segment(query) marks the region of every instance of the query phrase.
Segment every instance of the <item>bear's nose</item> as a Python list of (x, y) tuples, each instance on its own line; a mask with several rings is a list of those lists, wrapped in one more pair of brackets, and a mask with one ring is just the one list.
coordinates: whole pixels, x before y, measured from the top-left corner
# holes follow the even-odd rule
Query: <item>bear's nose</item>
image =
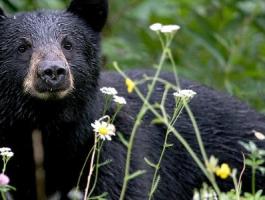
[(38, 76), (44, 81), (49, 84), (54, 85), (61, 83), (59, 82), (64, 82), (65, 79), (67, 74), (67, 69), (66, 64), (60, 61), (44, 61), (38, 64)]

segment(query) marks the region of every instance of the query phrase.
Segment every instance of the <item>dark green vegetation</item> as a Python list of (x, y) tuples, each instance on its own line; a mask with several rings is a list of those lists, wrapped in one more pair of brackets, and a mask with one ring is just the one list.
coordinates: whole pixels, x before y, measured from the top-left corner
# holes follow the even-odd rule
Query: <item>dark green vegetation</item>
[[(151, 23), (158, 22), (166, 24), (179, 24), (182, 28), (178, 34), (172, 46), (175, 59), (179, 67), (179, 71), (181, 75), (189, 78), (226, 91), (237, 96), (253, 105), (261, 111), (265, 113), (265, 2), (261, 0), (165, 0), (114, 0), (110, 2), (111, 8), (109, 21), (104, 33), (103, 48), (105, 67), (111, 69), (113, 61), (118, 61), (123, 68), (142, 67), (151, 67), (158, 59), (159, 54), (161, 50), (156, 36), (148, 27)], [(11, 11), (32, 10), (38, 8), (64, 8), (68, 0), (0, 0), (0, 5)]]

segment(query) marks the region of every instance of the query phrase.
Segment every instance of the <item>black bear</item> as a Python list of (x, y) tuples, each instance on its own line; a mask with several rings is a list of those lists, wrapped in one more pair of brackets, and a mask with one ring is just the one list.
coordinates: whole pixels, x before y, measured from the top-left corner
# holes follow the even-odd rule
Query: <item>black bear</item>
[[(61, 195), (60, 199), (67, 199), (67, 194), (75, 185), (86, 156), (93, 144), (93, 131), (91, 125), (102, 113), (102, 96), (99, 91), (100, 86), (109, 86), (117, 88), (122, 96), (126, 97), (128, 102), (116, 119), (115, 124), (117, 131), (129, 136), (136, 116), (142, 103), (136, 94), (128, 94), (123, 84), (123, 78), (115, 72), (100, 73), (100, 33), (105, 23), (108, 12), (108, 0), (73, 0), (66, 11), (50, 11), (44, 10), (26, 13), (19, 13), (13, 16), (7, 16), (0, 8), (0, 142), (0, 146), (8, 146), (13, 149), (15, 156), (7, 171), (11, 178), (11, 182), (18, 190), (12, 194), (15, 199), (36, 199), (33, 155), (31, 134), (36, 128), (42, 132), (45, 159), (46, 183), (47, 194), (51, 195), (58, 191)], [(196, 97), (189, 103), (199, 126), (208, 154), (216, 155), (222, 162), (227, 162), (233, 167), (241, 169), (243, 165), (241, 153), (242, 148), (237, 142), (241, 140), (252, 140), (265, 149), (264, 141), (256, 141), (252, 130), (265, 133), (265, 117), (234, 98), (186, 80), (181, 80), (181, 88), (191, 89), (197, 92)], [(160, 172), (162, 178), (153, 199), (191, 200), (194, 188), (199, 188), (206, 179), (189, 155), (175, 137), (171, 135), (169, 142), (174, 146), (167, 150), (161, 165)], [(144, 169), (148, 172), (130, 182), (126, 194), (126, 199), (139, 200), (147, 199), (151, 184), (153, 171), (144, 161), (145, 156), (156, 163), (160, 155), (165, 134), (165, 127), (151, 124), (154, 117), (151, 113), (147, 113), (138, 131), (133, 148), (130, 171)], [(108, 193), (107, 199), (118, 200), (123, 181), (126, 153), (126, 149), (117, 136), (111, 141), (104, 144), (100, 159), (103, 161), (111, 158), (112, 162), (100, 168), (98, 180), (94, 194), (98, 195), (104, 192)], [(176, 123), (176, 128), (194, 148), (196, 153), (199, 149), (190, 120), (185, 111)], [(142, 78), (143, 74), (152, 75), (151, 71), (134, 70), (127, 73), (134, 80)], [(156, 102), (161, 99), (163, 84), (157, 84), (151, 101)], [(243, 190), (250, 190), (250, 173), (246, 172), (243, 178), (244, 182)], [(169, 111), (174, 109), (175, 103), (173, 96), (169, 94), (166, 106)], [(174, 76), (168, 73), (162, 73), (161, 77), (173, 82)], [(221, 186), (225, 189), (231, 188), (231, 182), (224, 181)], [(258, 178), (257, 184), (259, 188), (265, 188), (265, 183)], [(139, 89), (146, 94), (147, 88), (144, 84)]]

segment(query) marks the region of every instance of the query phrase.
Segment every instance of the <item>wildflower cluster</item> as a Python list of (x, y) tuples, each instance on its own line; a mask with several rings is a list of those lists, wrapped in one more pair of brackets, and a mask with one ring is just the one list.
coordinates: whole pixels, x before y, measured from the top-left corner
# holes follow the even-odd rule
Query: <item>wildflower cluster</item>
[(113, 101), (120, 105), (125, 105), (127, 103), (124, 97), (121, 97), (116, 95), (113, 97)]
[(123, 105), (124, 106), (127, 103), (125, 98), (117, 95), (118, 93), (116, 89), (112, 87), (104, 87), (100, 88), (100, 90), (103, 94), (105, 99), (104, 105), (103, 116), (105, 115), (107, 111), (110, 107), (112, 101), (114, 101), (116, 104), (116, 111), (113, 116), (112, 118), (112, 122), (114, 121), (117, 114), (121, 109)]
[(231, 169), (227, 163), (222, 163), (220, 167), (218, 164), (218, 159), (217, 159), (213, 156), (211, 156), (208, 163), (206, 165), (208, 171), (214, 173), (222, 179), (224, 179), (228, 178), (231, 174)]
[(210, 187), (206, 184), (203, 184), (203, 187), (198, 191), (199, 190), (195, 190), (193, 197), (193, 199), (191, 200), (218, 200), (218, 197), (215, 191)]
[(7, 192), (12, 189), (12, 190), (16, 189), (11, 186), (8, 185), (10, 181), (9, 177), (5, 174), (6, 168), (9, 161), (14, 155), (14, 154), (11, 149), (12, 148), (7, 147), (4, 147), (0, 148), (0, 154), (2, 158), (3, 164), (2, 173), (0, 175), (0, 189), (1, 195), (3, 199), (6, 199), (6, 192)]
[(90, 125), (93, 127), (93, 131), (98, 135), (100, 139), (104, 140), (106, 140), (104, 139), (111, 140), (111, 136), (114, 136), (115, 134), (115, 127), (112, 123), (114, 120), (118, 112), (120, 111), (121, 107), (127, 103), (125, 98), (120, 96), (117, 96), (118, 93), (116, 89), (112, 87), (103, 87), (99, 89), (105, 96), (105, 105), (104, 112), (103, 111), (104, 115), (110, 105), (110, 101), (112, 100), (117, 104), (117, 108), (112, 119), (108, 115), (104, 116), (97, 120), (93, 123)]
[(108, 97), (113, 97), (113, 101), (119, 104), (124, 105), (127, 103), (124, 97), (118, 96), (117, 95), (118, 93), (116, 89), (112, 87), (102, 87), (100, 90), (102, 93)]
[[(90, 153), (92, 153), (90, 161), (90, 168), (89, 173), (87, 178), (87, 182), (84, 194), (79, 190), (79, 185), (81, 176), (84, 168), (82, 169), (77, 185), (78, 186), (68, 193), (69, 198), (74, 200), (85, 198), (83, 199), (88, 199), (93, 192), (95, 188), (97, 181), (99, 165), (100, 166), (104, 164), (99, 163), (100, 153), (103, 143), (106, 139), (109, 141), (113, 139), (111, 137), (116, 135), (116, 129), (113, 123), (117, 114), (126, 103), (127, 103), (125, 98), (117, 95), (118, 93), (116, 89), (112, 87), (103, 87), (99, 89), (104, 96), (104, 104), (103, 117), (96, 120), (91, 125), (95, 134), (94, 141), (94, 145), (90, 152), (87, 156), (84, 167), (90, 156)], [(105, 115), (111, 105), (112, 101), (116, 103), (116, 110), (113, 116)], [(91, 178), (94, 171), (95, 171), (94, 178), (94, 182), (91, 188), (90, 187)], [(104, 193), (98, 197), (103, 197), (107, 194)], [(106, 164), (109, 161), (105, 161)]]
[[(127, 149), (126, 163), (124, 173), (124, 178), (119, 199), (124, 200), (129, 181), (138, 177), (145, 173), (145, 170), (141, 170), (131, 171), (132, 149), (137, 132), (142, 120), (147, 112), (151, 112), (155, 117), (152, 123), (157, 123), (164, 124), (166, 128), (164, 143), (158, 161), (155, 162), (149, 158), (144, 157), (145, 162), (154, 169), (153, 177), (150, 189), (148, 195), (148, 200), (153, 199), (161, 179), (163, 178), (160, 174), (160, 166), (166, 150), (172, 146), (168, 140), (170, 134), (174, 135), (187, 151), (202, 171), (211, 185), (204, 184), (202, 190), (195, 190), (193, 200), (202, 200), (206, 199), (213, 200), (230, 200), (241, 199), (241, 174), (237, 182), (237, 173), (236, 169), (231, 170), (230, 166), (226, 163), (218, 164), (218, 160), (213, 156), (208, 159), (198, 126), (191, 110), (188, 104), (197, 93), (189, 89), (180, 89), (179, 81), (177, 76), (176, 65), (171, 52), (170, 47), (174, 34), (181, 28), (177, 25), (163, 25), (159, 23), (155, 23), (150, 26), (151, 30), (156, 32), (159, 37), (163, 51), (159, 62), (156, 66), (157, 70), (154, 77), (145, 77), (136, 83), (132, 80), (119, 68), (117, 63), (114, 63), (114, 67), (124, 78), (128, 93), (135, 92), (143, 103), (135, 120), (129, 139), (124, 138), (121, 133), (118, 134), (119, 138)], [(104, 193), (97, 197), (89, 198), (95, 188), (98, 174), (98, 168), (108, 162), (99, 163), (99, 158), (101, 147), (105, 140), (111, 140), (116, 134), (116, 129), (114, 125), (114, 121), (117, 114), (123, 106), (127, 103), (125, 98), (120, 96), (115, 88), (109, 87), (104, 87), (99, 90), (103, 93), (105, 100), (103, 113), (101, 118), (94, 121), (91, 125), (95, 134), (95, 138), (94, 146), (91, 150), (92, 154), (90, 161), (90, 169), (88, 177), (86, 189), (84, 195), (80, 193), (75, 194), (71, 193), (72, 198), (79, 199), (83, 197), (87, 199), (103, 199), (108, 195)], [(192, 147), (178, 131), (175, 126), (176, 121), (184, 108), (191, 120), (202, 157), (195, 152)], [(254, 174), (252, 181), (255, 185), (255, 171), (258, 170), (262, 173), (265, 173), (265, 168), (261, 165), (264, 163), (265, 151), (257, 148), (252, 142), (248, 144), (241, 143), (251, 153), (250, 158), (246, 159), (246, 165), (252, 166)], [(163, 79), (159, 76), (163, 65), (168, 58), (172, 65), (176, 80), (176, 85)], [(220, 189), (215, 176), (225, 179), (231, 177), (235, 186), (233, 192), (223, 193)], [(156, 86), (157, 82), (163, 84), (165, 88), (160, 102), (151, 103), (150, 99)], [(175, 99), (176, 105), (172, 114), (167, 113), (166, 105), (169, 92), (173, 90), (177, 92), (172, 93)], [(113, 116), (105, 115), (113, 101), (116, 106), (116, 111)], [(142, 93), (136, 86), (148, 81), (148, 85), (146, 94)], [(260, 140), (265, 140), (264, 134), (253, 130), (254, 135)], [(94, 182), (92, 187), (88, 193), (89, 186), (93, 170), (95, 169)], [(253, 187), (253, 197), (255, 194), (255, 187)], [(79, 193), (78, 186), (75, 190)], [(234, 198), (230, 198), (231, 193)], [(89, 154), (86, 160), (89, 160)]]
[(163, 25), (159, 23), (154, 23), (156, 24), (152, 24), (149, 28), (154, 31), (159, 31), (163, 33), (173, 33), (179, 30), (180, 28), (180, 26), (176, 25)]
[(7, 164), (11, 157), (13, 157), (14, 153), (12, 152), (10, 148), (6, 147), (2, 147), (1, 149), (0, 147), (0, 155), (2, 156), (3, 166), (2, 173), (5, 173), (6, 167)]
[(104, 94), (113, 96), (118, 94), (117, 90), (115, 88), (111, 87), (103, 87), (99, 89), (101, 90), (100, 91)]
[(177, 97), (183, 98), (188, 100), (189, 99), (193, 98), (196, 94), (197, 93), (192, 90), (180, 90), (178, 91), (173, 93), (174, 96)]
[(173, 93), (173, 95), (176, 99), (176, 104), (178, 105), (180, 102), (181, 100), (181, 103), (187, 103), (197, 94), (196, 92), (192, 90), (188, 90), (184, 89), (185, 90), (178, 90), (178, 91)]

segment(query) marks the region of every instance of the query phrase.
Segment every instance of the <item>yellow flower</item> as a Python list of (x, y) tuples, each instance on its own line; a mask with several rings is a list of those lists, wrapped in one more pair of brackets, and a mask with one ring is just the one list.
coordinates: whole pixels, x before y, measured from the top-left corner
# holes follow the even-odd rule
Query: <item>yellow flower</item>
[(221, 177), (219, 178), (225, 179), (231, 174), (231, 170), (228, 164), (224, 163), (220, 166), (222, 167), (218, 167), (215, 172), (217, 176)]
[(127, 78), (125, 80), (125, 85), (126, 83), (128, 93), (132, 93), (133, 89), (135, 88), (135, 84), (131, 79)]

